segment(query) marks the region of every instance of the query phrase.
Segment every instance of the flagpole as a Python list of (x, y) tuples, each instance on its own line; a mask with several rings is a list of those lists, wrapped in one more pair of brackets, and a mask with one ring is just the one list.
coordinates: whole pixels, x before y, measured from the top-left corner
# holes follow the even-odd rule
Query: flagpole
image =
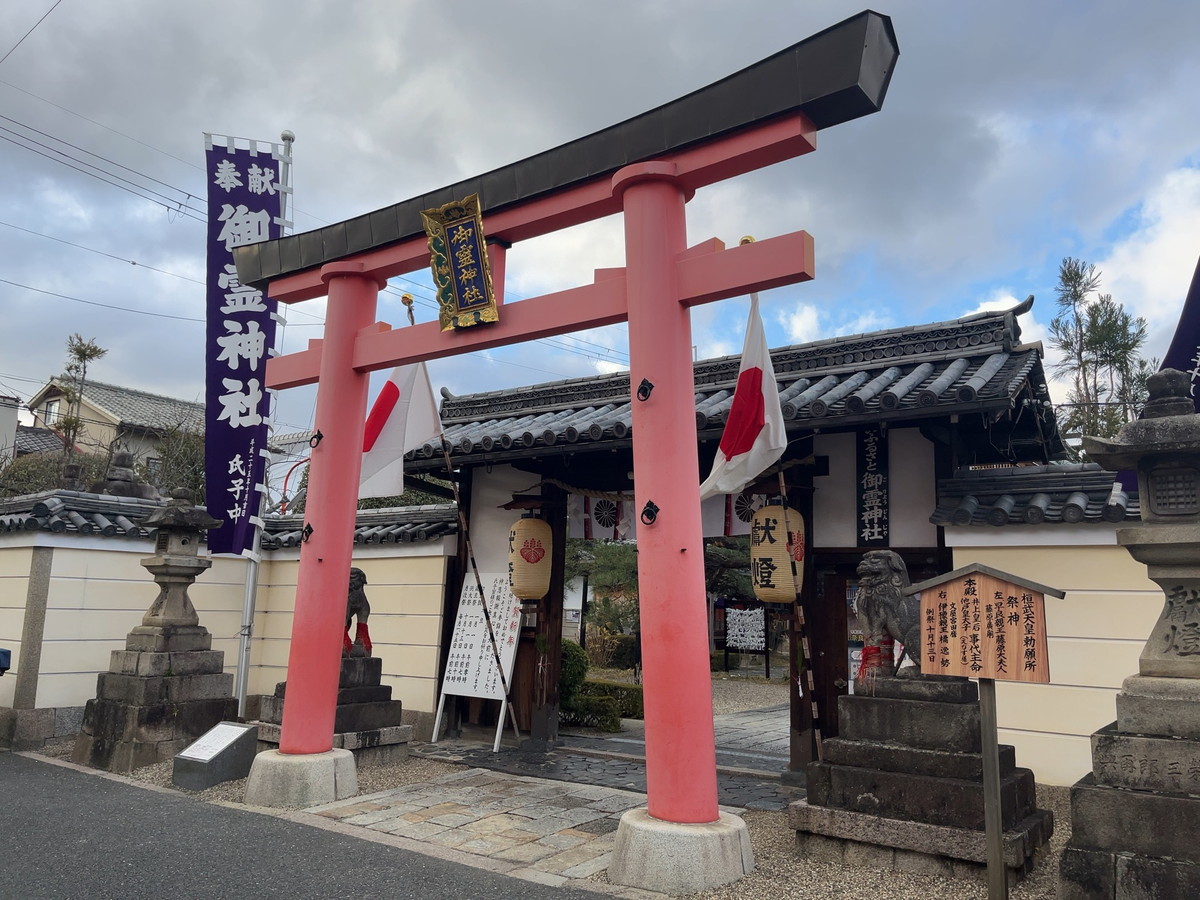
[[(805, 677), (812, 714), (814, 737), (818, 761), (823, 761), (823, 740), (820, 724), (821, 720), (815, 686), (813, 671), (811, 648), (803, 602), (799, 592), (797, 592), (793, 619), (804, 658), (803, 673), (798, 673), (798, 677)], [(777, 473), (779, 490), (784, 511), (784, 520), (789, 548), (793, 547), (794, 535), (788, 524), (788, 501), (782, 463)], [(797, 579), (796, 562), (794, 552), (789, 552), (794, 585)]]
[[(249, 662), (261, 556), (262, 531), (265, 524), (262, 518), (262, 507), (265, 491), (259, 491), (259, 515), (251, 518), (253, 532), (245, 579), (242, 618), (239, 634), (239, 643), (236, 673), (236, 692), (238, 717), (245, 720), (248, 689)], [(280, 190), (280, 215), (281, 235), (286, 232), (288, 192), (283, 187), (290, 185), (291, 149), (295, 136), (290, 130), (284, 130), (280, 136), (285, 148), (281, 165)], [(267, 455), (263, 475), (263, 488), (269, 481), (269, 449), (263, 448)]]

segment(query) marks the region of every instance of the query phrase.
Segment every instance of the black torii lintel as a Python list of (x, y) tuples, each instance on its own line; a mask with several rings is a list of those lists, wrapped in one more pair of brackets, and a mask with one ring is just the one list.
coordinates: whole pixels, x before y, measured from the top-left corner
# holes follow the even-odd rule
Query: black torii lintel
[(270, 280), (320, 266), (352, 254), (376, 249), (423, 234), (420, 212), (477, 192), (489, 213), (601, 177), (608, 177), (626, 165), (654, 158), (790, 114), (801, 112), (820, 130), (881, 110), (899, 51), (890, 18), (868, 9), (717, 82), (626, 121), (501, 168), (340, 223), (267, 242), (233, 248), (241, 283), (264, 288)]

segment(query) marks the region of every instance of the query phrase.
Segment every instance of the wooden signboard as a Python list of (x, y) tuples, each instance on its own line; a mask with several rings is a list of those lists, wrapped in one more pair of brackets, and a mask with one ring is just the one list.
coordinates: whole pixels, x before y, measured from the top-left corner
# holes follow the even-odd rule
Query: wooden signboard
[(1062, 596), (1062, 592), (1026, 581), (1017, 581), (1003, 573), (975, 564), (910, 588), (921, 593), (922, 645), (919, 662), (922, 673), (1036, 683), (1050, 683), (1047, 649), (1044, 595)]

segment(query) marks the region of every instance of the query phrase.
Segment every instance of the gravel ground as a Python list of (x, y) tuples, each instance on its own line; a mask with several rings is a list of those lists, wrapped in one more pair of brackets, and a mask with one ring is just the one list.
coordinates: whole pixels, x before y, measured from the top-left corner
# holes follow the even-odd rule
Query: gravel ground
[[(795, 855), (795, 833), (787, 825), (786, 812), (748, 810), (742, 817), (748, 825), (757, 871), (736, 883), (691, 896), (697, 900), (904, 900), (987, 900), (987, 888), (984, 882), (899, 874), (875, 869), (812, 863)], [(1058, 859), (1069, 836), (1070, 825), (1068, 788), (1038, 785), (1038, 806), (1054, 811), (1056, 833), (1033, 874), (1009, 892), (1013, 900), (1052, 900), (1057, 897)], [(717, 673), (713, 675), (714, 711), (716, 715), (774, 706), (787, 702), (787, 685), (784, 681)], [(434, 778), (460, 769), (453, 764), (413, 756), (396, 764), (359, 769), (360, 794), (370, 794)], [(245, 779), (224, 783), (201, 792), (181, 791), (203, 802), (240, 803), (244, 795)], [(136, 770), (129, 778), (162, 787), (171, 787), (171, 762)], [(70, 758), (74, 738), (49, 743), (41, 752), (48, 757)], [(596, 676), (631, 680), (629, 673), (593, 671)], [(591, 880), (606, 881), (602, 872)]]

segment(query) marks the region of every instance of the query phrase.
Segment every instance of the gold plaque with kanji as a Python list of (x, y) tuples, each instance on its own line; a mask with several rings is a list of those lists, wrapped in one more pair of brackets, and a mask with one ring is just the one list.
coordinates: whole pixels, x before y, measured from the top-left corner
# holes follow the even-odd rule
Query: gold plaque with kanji
[(430, 249), (432, 274), (437, 290), (441, 330), (445, 331), (498, 321), (498, 313), (494, 295), (478, 194), (473, 194), (460, 201), (454, 201), (421, 213)]

